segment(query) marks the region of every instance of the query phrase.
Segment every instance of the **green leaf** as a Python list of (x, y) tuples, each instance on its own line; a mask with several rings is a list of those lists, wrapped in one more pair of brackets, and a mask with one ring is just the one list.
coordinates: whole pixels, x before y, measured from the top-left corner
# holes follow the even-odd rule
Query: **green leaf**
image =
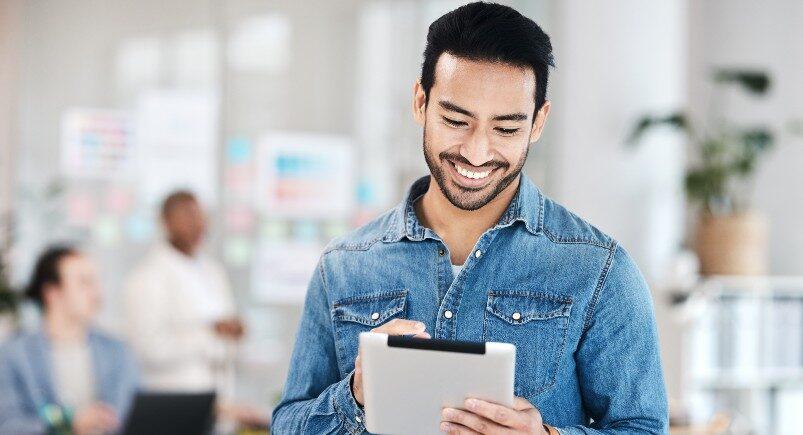
[(636, 146), (646, 131), (654, 127), (663, 126), (665, 125), (686, 131), (690, 130), (686, 115), (681, 112), (675, 112), (665, 116), (654, 116), (648, 115), (644, 116), (637, 121), (627, 140), (627, 144), (632, 147)]
[(702, 167), (692, 168), (687, 171), (685, 178), (685, 187), (690, 199), (705, 204), (709, 204), (725, 196), (726, 184), (728, 169), (722, 166), (700, 166)]
[(757, 152), (761, 152), (771, 148), (773, 141), (773, 137), (770, 131), (766, 129), (755, 129), (753, 130), (748, 130), (742, 134), (742, 140), (746, 147), (751, 149)]
[(721, 83), (736, 83), (748, 91), (755, 94), (763, 94), (769, 89), (770, 83), (770, 79), (767, 73), (763, 71), (740, 69), (720, 69), (715, 72), (714, 81)]

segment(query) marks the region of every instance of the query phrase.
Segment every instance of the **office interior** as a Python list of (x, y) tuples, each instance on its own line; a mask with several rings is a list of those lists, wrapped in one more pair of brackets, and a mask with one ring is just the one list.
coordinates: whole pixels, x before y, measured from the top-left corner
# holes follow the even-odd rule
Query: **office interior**
[[(427, 27), (438, 16), (466, 2), (441, 0), (56, 0), (3, 0), (0, 4), (0, 242), (3, 290), (19, 295), (40, 252), (52, 243), (75, 242), (96, 263), (105, 302), (96, 323), (111, 334), (120, 333), (124, 278), (164, 233), (159, 221), (160, 200), (178, 187), (194, 191), (210, 220), (204, 251), (224, 265), (245, 330), (235, 354), (231, 396), (268, 416), (281, 394), (309, 279), (325, 244), (394, 207), (414, 180), (429, 173), (421, 152), (421, 131), (410, 115), (412, 88), (419, 75)], [(658, 323), (673, 434), (801, 434), (798, 416), (803, 404), (803, 218), (803, 43), (803, 3), (792, 0), (633, 1), (520, 0), (503, 1), (539, 23), (552, 38), (556, 62), (547, 95), (553, 107), (542, 138), (532, 146), (524, 171), (547, 194), (613, 237), (629, 250), (650, 285)], [(731, 201), (713, 208), (719, 222), (704, 221), (698, 194), (688, 179), (709, 139), (739, 147), (745, 131), (759, 132), (754, 158), (726, 185)], [(22, 300), (0, 313), (0, 338), (37, 325), (37, 309)]]

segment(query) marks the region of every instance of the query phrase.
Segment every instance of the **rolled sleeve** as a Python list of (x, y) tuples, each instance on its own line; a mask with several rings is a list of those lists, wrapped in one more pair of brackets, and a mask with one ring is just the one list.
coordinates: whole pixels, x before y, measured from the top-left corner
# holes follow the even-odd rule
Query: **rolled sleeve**
[(352, 371), (347, 377), (338, 383), (333, 394), (333, 404), (338, 415), (350, 434), (359, 434), (366, 431), (364, 422), (365, 420), (364, 410), (356, 401), (353, 395), (351, 387), (354, 372)]

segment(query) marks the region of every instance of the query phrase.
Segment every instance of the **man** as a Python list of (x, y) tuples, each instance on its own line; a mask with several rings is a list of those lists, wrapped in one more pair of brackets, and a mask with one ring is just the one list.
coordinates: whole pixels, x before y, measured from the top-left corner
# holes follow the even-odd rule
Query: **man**
[(37, 261), (27, 293), (43, 311), (43, 325), (37, 332), (19, 335), (0, 349), (0, 434), (40, 434), (68, 430), (78, 435), (110, 433), (118, 429), (125, 418), (137, 386), (137, 375), (133, 357), (122, 343), (107, 336), (91, 326), (100, 305), (100, 294), (97, 275), (94, 265), (85, 255), (70, 247), (56, 247), (48, 250)]
[(128, 279), (125, 291), (125, 302), (127, 334), (141, 366), (144, 387), (153, 391), (187, 392), (209, 391), (229, 388), (227, 368), (233, 348), (229, 345), (240, 339), (243, 333), (243, 325), (237, 317), (232, 294), (222, 266), (200, 252), (206, 229), (206, 218), (196, 197), (189, 191), (178, 191), (171, 194), (163, 201), (161, 215), (167, 241), (156, 245)]
[(449, 339), (510, 342), (517, 346), (514, 408), (468, 398), (461, 409), (443, 408), (441, 430), (450, 433), (613, 434), (666, 432), (668, 416), (654, 316), (648, 287), (629, 255), (612, 239), (545, 196), (521, 171), (530, 144), (539, 140), (551, 107), (545, 92), (552, 59), (550, 39), (535, 23), (506, 6), (474, 2), (446, 14), (430, 25), (420, 80), (414, 87), (413, 116), (423, 128), (423, 151), (432, 176), (415, 181), (403, 203), (376, 220), (327, 246), (311, 281), (283, 396), (273, 415), (275, 433), (359, 433), (365, 431), (358, 333), (368, 330)]

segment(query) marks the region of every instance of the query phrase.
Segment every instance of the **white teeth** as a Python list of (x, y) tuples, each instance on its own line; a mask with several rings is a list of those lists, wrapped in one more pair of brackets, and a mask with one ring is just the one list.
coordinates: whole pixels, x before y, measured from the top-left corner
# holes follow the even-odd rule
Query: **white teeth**
[(487, 177), (491, 171), (479, 172), (475, 172), (469, 171), (458, 165), (455, 165), (458, 173), (468, 178), (475, 179), (481, 179)]

